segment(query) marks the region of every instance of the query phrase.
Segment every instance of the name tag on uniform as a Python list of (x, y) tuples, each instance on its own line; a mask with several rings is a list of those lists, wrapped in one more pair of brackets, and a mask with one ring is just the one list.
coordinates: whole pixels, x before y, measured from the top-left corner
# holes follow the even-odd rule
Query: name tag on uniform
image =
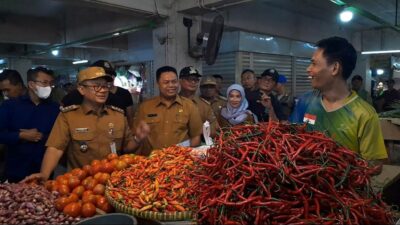
[(155, 117), (159, 114), (147, 114), (147, 117)]
[(85, 133), (89, 131), (89, 129), (87, 128), (77, 128), (74, 130), (78, 133)]

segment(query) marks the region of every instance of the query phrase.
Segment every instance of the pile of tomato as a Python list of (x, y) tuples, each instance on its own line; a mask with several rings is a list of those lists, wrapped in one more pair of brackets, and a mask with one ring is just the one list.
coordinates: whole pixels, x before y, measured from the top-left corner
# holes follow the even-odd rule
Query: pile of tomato
[(82, 168), (76, 168), (69, 172), (59, 176), (54, 180), (50, 180), (45, 183), (46, 190), (59, 192), (59, 196), (56, 200), (56, 209), (72, 217), (90, 217), (96, 214), (96, 208), (108, 213), (114, 210), (112, 206), (108, 202), (105, 197), (105, 190), (106, 184), (111, 175), (115, 171), (119, 171), (124, 169), (138, 161), (142, 156), (130, 154), (119, 156), (116, 154), (109, 154), (106, 159), (100, 160), (93, 160), (90, 165), (86, 165)]

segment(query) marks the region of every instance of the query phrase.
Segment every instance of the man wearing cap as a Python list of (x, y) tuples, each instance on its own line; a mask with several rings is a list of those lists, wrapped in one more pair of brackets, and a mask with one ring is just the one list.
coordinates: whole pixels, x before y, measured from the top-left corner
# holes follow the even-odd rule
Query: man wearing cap
[(179, 95), (188, 98), (192, 100), (197, 107), (199, 111), (203, 125), (206, 120), (210, 123), (210, 137), (214, 137), (218, 128), (218, 123), (210, 104), (207, 100), (198, 96), (195, 96), (197, 90), (199, 86), (199, 83), (201, 76), (198, 71), (194, 68), (190, 66), (191, 67), (185, 67), (181, 70), (179, 75), (180, 83), (180, 87), (181, 89)]
[[(114, 85), (114, 81), (116, 74), (114, 66), (109, 62), (105, 60), (99, 60), (95, 62), (90, 66), (98, 67), (102, 67), (108, 75), (112, 77), (112, 81), (110, 82), (111, 86), (106, 103), (106, 105), (111, 105), (123, 109), (128, 121), (128, 125), (131, 127), (133, 123), (134, 111), (133, 100), (131, 95), (129, 91), (123, 88)], [(78, 90), (76, 90), (66, 95), (61, 101), (61, 104), (65, 107), (72, 105), (79, 105), (82, 103), (83, 97)]]
[(164, 148), (177, 144), (184, 146), (188, 146), (195, 147), (199, 145), (201, 140), (202, 127), (202, 123), (198, 108), (196, 106), (191, 100), (177, 95), (179, 84), (176, 68), (168, 66), (164, 66), (157, 69), (156, 74), (156, 78), (159, 89), (160, 95), (147, 100), (141, 103), (134, 119), (134, 127), (136, 127), (139, 121), (144, 120), (150, 127), (151, 133), (141, 144), (139, 153), (143, 155), (149, 155), (152, 150)]
[(261, 78), (259, 80), (259, 87), (261, 95), (260, 96), (260, 102), (257, 106), (256, 111), (252, 112), (257, 115), (259, 121), (267, 121), (271, 120), (278, 121), (284, 121), (289, 119), (283, 114), (280, 104), (275, 95), (273, 95), (273, 91), (279, 79), (279, 75), (276, 69), (272, 68), (266, 70), (261, 74)]
[(149, 128), (146, 123), (142, 122), (136, 127), (135, 135), (133, 136), (126, 120), (123, 110), (114, 106), (107, 106), (105, 105), (111, 85), (112, 77), (107, 74), (102, 67), (89, 67), (79, 72), (78, 77), (78, 90), (83, 97), (83, 102), (79, 105), (73, 105), (61, 108), (61, 113), (59, 114), (46, 144), (47, 148), (42, 164), (40, 173), (29, 176), (26, 180), (37, 179), (47, 180), (59, 161), (62, 155), (66, 152), (68, 170), (86, 165), (95, 159), (104, 159), (109, 153), (119, 153), (133, 152), (138, 147), (140, 142), (149, 134)]
[(45, 150), (45, 143), (56, 119), (59, 112), (59, 105), (51, 100), (49, 97), (51, 93), (54, 82), (54, 77), (52, 71), (42, 67), (37, 67), (27, 74), (27, 85), (28, 89), (26, 93), (18, 97), (5, 101), (0, 107), (0, 143), (7, 145), (6, 163), (5, 170), (5, 179), (11, 182), (18, 182), (29, 174), (39, 172), (42, 160)]
[(219, 97), (218, 92), (216, 88), (217, 84), (216, 79), (212, 76), (206, 76), (205, 78), (204, 76), (200, 83), (200, 97), (211, 103), (210, 104), (215, 116), (217, 117), (221, 114), (221, 109), (226, 106), (226, 101)]

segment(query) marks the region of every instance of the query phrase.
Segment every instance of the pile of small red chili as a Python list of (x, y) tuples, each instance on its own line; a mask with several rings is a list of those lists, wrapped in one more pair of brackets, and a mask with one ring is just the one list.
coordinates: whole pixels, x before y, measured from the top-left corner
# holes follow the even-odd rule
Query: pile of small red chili
[(223, 129), (215, 140), (217, 144), (208, 150), (207, 156), (195, 172), (196, 184), (194, 188), (197, 192), (198, 220), (200, 224), (372, 224), (394, 224), (391, 210), (372, 189), (370, 183), (371, 174), (376, 173), (377, 167), (369, 167), (368, 163), (352, 151), (338, 145), (331, 139), (319, 132), (305, 132), (305, 126), (273, 123), (252, 124)]

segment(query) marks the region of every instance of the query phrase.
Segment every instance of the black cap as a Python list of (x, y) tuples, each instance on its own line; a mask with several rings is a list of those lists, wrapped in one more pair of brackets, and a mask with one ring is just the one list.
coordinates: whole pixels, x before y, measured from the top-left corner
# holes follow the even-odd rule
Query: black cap
[(276, 69), (272, 68), (265, 70), (261, 75), (261, 77), (268, 76), (272, 77), (273, 80), (277, 83), (279, 79), (279, 75)]
[(186, 76), (190, 76), (195, 75), (193, 76), (201, 77), (200, 72), (199, 74), (198, 70), (191, 66), (187, 67), (185, 67), (180, 71), (179, 78), (181, 78)]
[(102, 67), (106, 73), (107, 74), (115, 77), (116, 76), (116, 72), (114, 67), (109, 61), (103, 60), (99, 60), (95, 62), (90, 66), (93, 67)]

